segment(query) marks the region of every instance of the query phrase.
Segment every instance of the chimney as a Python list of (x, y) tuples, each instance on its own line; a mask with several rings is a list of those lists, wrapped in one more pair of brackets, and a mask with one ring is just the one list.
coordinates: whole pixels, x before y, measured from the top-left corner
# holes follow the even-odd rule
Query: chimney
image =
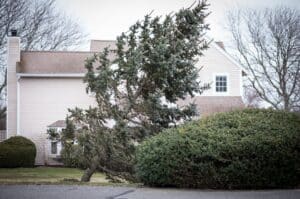
[(216, 41), (215, 43), (225, 51), (225, 47), (223, 42), (221, 41)]
[(15, 29), (11, 29), (11, 37), (16, 37), (17, 35), (17, 30)]
[(20, 61), (20, 39), (17, 35), (17, 31), (15, 30), (11, 30), (10, 34), (11, 35), (6, 38), (8, 38), (7, 47), (7, 138), (17, 135), (19, 133), (18, 130), (18, 86), (17, 72), (16, 70), (18, 61), (19, 63)]

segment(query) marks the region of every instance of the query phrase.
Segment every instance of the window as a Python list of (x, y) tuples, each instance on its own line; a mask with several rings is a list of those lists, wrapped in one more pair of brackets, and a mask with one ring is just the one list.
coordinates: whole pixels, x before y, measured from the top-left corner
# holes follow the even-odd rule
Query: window
[(216, 91), (217, 92), (227, 92), (228, 88), (226, 87), (228, 86), (227, 83), (227, 76), (225, 75), (217, 75), (215, 81), (216, 85), (215, 83), (216, 89), (215, 87)]
[(57, 154), (57, 142), (51, 142), (51, 154)]

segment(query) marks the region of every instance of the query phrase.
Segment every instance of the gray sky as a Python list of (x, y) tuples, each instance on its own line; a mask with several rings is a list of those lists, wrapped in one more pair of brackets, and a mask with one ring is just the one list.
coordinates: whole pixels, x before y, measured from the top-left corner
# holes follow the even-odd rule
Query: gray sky
[[(127, 31), (128, 27), (138, 20), (143, 18), (144, 15), (154, 10), (153, 16), (156, 15), (164, 15), (169, 13), (172, 11), (176, 11), (183, 7), (188, 7), (196, 0), (57, 0), (57, 7), (68, 15), (78, 20), (79, 24), (81, 24), (85, 32), (89, 34), (89, 39), (115, 39), (117, 35), (124, 31)], [(248, 8), (261, 9), (267, 7), (281, 5), (289, 6), (291, 7), (300, 9), (300, 0), (209, 0), (210, 6), (208, 10), (212, 12), (208, 19), (211, 29), (208, 35), (216, 40), (226, 41), (228, 37), (224, 28), (225, 23), (226, 12), (231, 9), (238, 8)]]

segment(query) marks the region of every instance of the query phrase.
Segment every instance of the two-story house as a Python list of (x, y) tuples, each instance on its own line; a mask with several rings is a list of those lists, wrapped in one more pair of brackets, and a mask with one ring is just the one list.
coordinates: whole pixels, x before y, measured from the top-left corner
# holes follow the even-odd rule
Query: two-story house
[[(64, 120), (68, 112), (68, 108), (72, 108), (76, 107), (87, 108), (95, 103), (93, 96), (86, 93), (85, 86), (83, 79), (86, 71), (84, 66), (84, 62), (86, 58), (101, 50), (108, 45), (114, 45), (115, 41), (107, 41), (95, 40), (91, 41), (91, 46), (90, 51), (85, 52), (75, 51), (21, 51), (20, 46), (20, 38), (15, 34), (8, 37), (7, 82), (7, 138), (12, 136), (19, 135), (27, 137), (36, 144), (37, 150), (36, 164), (41, 165), (54, 163), (55, 156), (59, 154), (60, 147), (56, 142), (51, 143), (47, 139), (46, 128), (63, 128), (65, 124)], [(205, 91), (201, 96), (197, 96), (192, 99), (181, 100), (177, 103), (180, 105), (187, 103), (192, 100), (197, 104), (201, 116), (207, 115), (218, 112), (221, 112), (243, 107), (242, 94), (242, 78), (243, 70), (226, 52), (220, 43), (211, 43), (210, 47), (199, 60), (197, 67), (204, 66), (200, 73), (201, 82), (211, 83), (211, 88)]]

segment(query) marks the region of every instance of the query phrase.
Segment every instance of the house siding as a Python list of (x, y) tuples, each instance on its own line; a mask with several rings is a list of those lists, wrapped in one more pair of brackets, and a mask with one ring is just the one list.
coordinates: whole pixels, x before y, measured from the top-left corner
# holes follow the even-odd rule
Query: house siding
[[(224, 49), (218, 49), (215, 47), (211, 47), (203, 53), (205, 54), (199, 58), (199, 62), (195, 65), (199, 68), (203, 66), (203, 67), (200, 71), (199, 75), (202, 83), (211, 83), (211, 89), (204, 91), (204, 93), (200, 96), (216, 96), (214, 85), (214, 78), (215, 74), (228, 74), (228, 80), (229, 88), (228, 93), (224, 93), (225, 96), (240, 96), (242, 95), (241, 90), (241, 77), (242, 71), (240, 67), (236, 65), (232, 62), (221, 52)], [(217, 93), (219, 94), (217, 95), (223, 95), (221, 94)]]
[[(19, 135), (27, 137), (33, 141), (37, 148), (36, 165), (52, 164), (56, 162), (49, 159), (49, 145), (46, 132), (49, 125), (58, 120), (64, 120), (68, 113), (68, 109), (77, 107), (84, 108), (95, 105), (95, 99), (86, 93), (86, 86), (83, 82), (81, 75), (85, 73), (84, 60), (94, 54), (91, 52), (23, 52), (20, 54), (20, 48), (19, 38), (10, 36), (8, 44), (8, 68), (7, 72), (8, 82), (8, 98), (7, 123), (8, 137), (17, 135), (17, 129)], [(224, 55), (223, 49), (213, 46), (204, 52), (204, 56), (200, 57), (196, 67), (203, 67), (199, 75), (202, 83), (211, 83), (211, 89), (205, 91), (196, 101), (203, 108), (198, 110), (203, 114), (230, 110), (236, 107), (244, 107), (241, 98), (242, 93), (241, 84), (241, 68), (234, 63)], [(228, 79), (229, 91), (223, 96), (218, 94), (221, 98), (216, 97), (214, 90), (214, 74), (224, 73), (228, 74)], [(91, 50), (97, 50), (102, 46), (95, 43)], [(186, 99), (182, 104), (189, 102), (194, 99)], [(214, 102), (215, 109), (209, 108)]]
[(83, 83), (82, 78), (22, 78), (19, 80), (20, 86), (20, 134), (31, 139), (35, 144), (37, 148), (36, 165), (43, 165), (47, 159), (48, 153), (46, 142), (47, 142), (47, 126), (55, 121), (64, 119), (68, 113), (68, 108), (73, 108), (78, 107), (83, 108), (87, 108), (95, 103), (94, 99), (85, 92), (86, 85)]

